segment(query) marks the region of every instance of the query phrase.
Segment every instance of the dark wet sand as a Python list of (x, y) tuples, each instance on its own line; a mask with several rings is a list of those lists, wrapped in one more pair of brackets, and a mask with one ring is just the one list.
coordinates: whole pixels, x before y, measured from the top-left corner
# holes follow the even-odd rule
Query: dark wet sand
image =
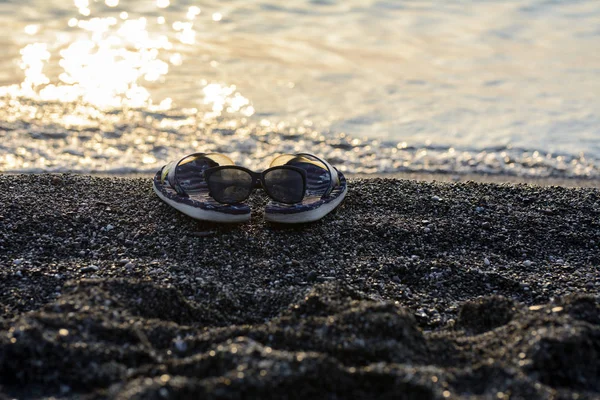
[(367, 174), (352, 174), (349, 178), (358, 179), (387, 178), (392, 179), (415, 180), (431, 182), (435, 181), (440, 182), (469, 182), (505, 184), (505, 183), (518, 184), (528, 184), (538, 186), (558, 186), (575, 188), (580, 187), (600, 188), (600, 180), (596, 179), (573, 178), (563, 177), (526, 177), (496, 174), (458, 174), (427, 172), (402, 172), (400, 173), (390, 173), (369, 175)]
[(54, 396), (65, 398), (396, 398), (543, 399), (600, 398), (600, 189), (487, 184), (467, 182), (444, 183), (375, 179), (350, 181), (350, 192), (342, 209), (318, 223), (289, 229), (266, 225), (259, 214), (265, 198), (253, 198), (256, 213), (249, 224), (227, 227), (195, 222), (165, 205), (152, 192), (150, 179), (84, 177), (72, 175), (0, 176), (0, 399)]

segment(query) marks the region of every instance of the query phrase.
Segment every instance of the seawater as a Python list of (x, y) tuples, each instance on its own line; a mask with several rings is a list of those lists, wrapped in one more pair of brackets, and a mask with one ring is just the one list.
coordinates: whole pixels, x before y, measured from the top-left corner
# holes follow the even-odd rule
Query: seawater
[(427, 1), (375, 0), (247, 0), (243, 1), (139, 0), (0, 0), (0, 172), (64, 171), (110, 173), (151, 173), (170, 160), (194, 151), (224, 151), (244, 166), (263, 169), (275, 153), (309, 151), (325, 156), (345, 172), (366, 173), (409, 171), (506, 174), (523, 176), (600, 177), (600, 0)]

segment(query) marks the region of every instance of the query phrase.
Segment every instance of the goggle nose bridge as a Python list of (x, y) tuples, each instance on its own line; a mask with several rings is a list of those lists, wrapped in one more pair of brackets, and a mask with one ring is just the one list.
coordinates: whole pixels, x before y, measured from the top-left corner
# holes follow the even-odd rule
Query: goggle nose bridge
[(261, 189), (263, 188), (262, 179), (262, 174), (258, 172), (252, 171), (251, 172), (253, 180), (253, 189)]
[(255, 179), (253, 188), (256, 189), (262, 189), (263, 187), (262, 180), (260, 179)]

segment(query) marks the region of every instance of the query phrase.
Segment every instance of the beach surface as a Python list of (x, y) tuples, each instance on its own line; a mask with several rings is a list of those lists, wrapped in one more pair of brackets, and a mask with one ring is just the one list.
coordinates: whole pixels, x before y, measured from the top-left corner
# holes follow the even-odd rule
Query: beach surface
[(49, 175), (0, 175), (0, 399), (45, 397), (70, 398), (286, 398), (543, 399), (600, 398), (600, 189), (468, 182), (429, 182), (394, 179), (352, 179), (344, 206), (318, 223), (288, 228), (266, 224), (260, 213), (267, 199), (258, 193), (251, 201), (255, 213), (249, 223), (231, 226), (215, 225), (192, 220), (161, 202), (152, 191), (150, 179)]

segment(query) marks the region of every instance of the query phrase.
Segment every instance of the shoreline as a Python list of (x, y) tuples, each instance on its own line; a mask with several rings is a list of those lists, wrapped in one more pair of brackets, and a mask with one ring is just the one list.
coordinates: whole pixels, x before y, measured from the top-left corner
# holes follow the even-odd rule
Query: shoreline
[(430, 182), (470, 182), (500, 184), (526, 184), (538, 186), (560, 186), (572, 188), (581, 187), (596, 188), (600, 188), (600, 179), (587, 179), (575, 178), (553, 177), (526, 177), (506, 175), (474, 174), (428, 173), (424, 172), (409, 172), (405, 173), (390, 173), (369, 175), (363, 174), (352, 174), (348, 177), (355, 179), (372, 179), (376, 178), (389, 179), (403, 179)]
[(266, 225), (259, 212), (267, 200), (260, 194), (252, 197), (253, 216), (248, 224), (225, 226), (194, 221), (161, 202), (152, 192), (150, 179), (59, 174), (0, 175), (0, 397), (135, 398), (202, 395), (209, 397), (369, 398), (402, 393), (409, 397), (431, 399), (484, 397), (495, 398), (593, 398), (600, 395), (597, 373), (600, 367), (600, 189), (484, 183), (424, 181), (350, 177), (348, 197), (340, 210), (317, 223), (290, 228)]
[[(444, 182), (448, 183), (457, 182), (470, 182), (500, 184), (525, 184), (537, 186), (559, 186), (571, 188), (583, 187), (588, 188), (600, 188), (600, 179), (592, 178), (544, 177), (529, 177), (495, 174), (480, 174), (474, 173), (462, 174), (427, 172), (392, 172), (388, 173), (362, 174), (344, 174), (349, 180), (364, 179), (393, 179), (408, 180), (428, 182)], [(0, 175), (12, 176), (27, 175), (62, 175), (66, 174), (71, 175), (110, 178), (132, 178), (151, 179), (155, 173), (127, 173), (121, 174), (87, 173), (39, 172), (31, 173), (19, 173), (15, 172), (5, 173), (0, 172)]]

